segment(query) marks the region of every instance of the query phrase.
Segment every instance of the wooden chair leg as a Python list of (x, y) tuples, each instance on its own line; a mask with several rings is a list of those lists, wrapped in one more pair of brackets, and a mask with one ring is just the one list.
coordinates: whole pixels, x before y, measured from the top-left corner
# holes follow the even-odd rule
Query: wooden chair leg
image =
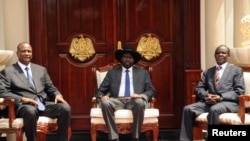
[(72, 131), (70, 127), (68, 129), (68, 141), (70, 141), (72, 135)]
[(153, 141), (158, 141), (159, 130), (159, 126), (157, 125), (153, 130)]
[(23, 141), (23, 135), (24, 135), (22, 130), (20, 130), (16, 132), (16, 141)]
[(46, 133), (42, 132), (37, 132), (37, 141), (46, 141)]
[(203, 140), (203, 137), (202, 128), (198, 127), (193, 127), (193, 140)]
[(149, 130), (147, 131), (145, 131), (146, 141), (151, 141), (151, 133), (154, 131)]
[(97, 133), (95, 125), (91, 125), (91, 141), (96, 141), (97, 135)]

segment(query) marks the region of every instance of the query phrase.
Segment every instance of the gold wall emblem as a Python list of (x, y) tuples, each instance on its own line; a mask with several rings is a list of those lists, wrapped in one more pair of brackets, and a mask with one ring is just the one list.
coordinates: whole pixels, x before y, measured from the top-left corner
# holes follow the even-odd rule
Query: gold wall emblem
[(157, 39), (159, 38), (154, 37), (153, 38), (151, 34), (148, 34), (147, 38), (146, 36), (141, 37), (141, 39), (139, 41), (137, 48), (137, 52), (139, 52), (143, 58), (145, 58), (147, 60), (152, 60), (154, 58), (158, 57), (162, 52), (159, 40)]
[(71, 56), (80, 61), (83, 62), (87, 59), (91, 57), (95, 54), (95, 50), (93, 46), (92, 40), (89, 38), (84, 38), (83, 35), (80, 35), (78, 39), (78, 37), (73, 38), (71, 42), (70, 47), (69, 54), (70, 52)]

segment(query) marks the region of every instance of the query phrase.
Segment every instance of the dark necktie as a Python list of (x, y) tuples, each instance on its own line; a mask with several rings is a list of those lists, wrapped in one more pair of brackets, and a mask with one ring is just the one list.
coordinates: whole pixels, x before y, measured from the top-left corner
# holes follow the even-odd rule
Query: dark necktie
[(216, 90), (219, 86), (220, 78), (219, 72), (222, 67), (221, 66), (217, 66), (216, 68), (215, 77), (215, 82)]
[(129, 70), (126, 70), (125, 83), (125, 97), (130, 97), (130, 83), (129, 74)]

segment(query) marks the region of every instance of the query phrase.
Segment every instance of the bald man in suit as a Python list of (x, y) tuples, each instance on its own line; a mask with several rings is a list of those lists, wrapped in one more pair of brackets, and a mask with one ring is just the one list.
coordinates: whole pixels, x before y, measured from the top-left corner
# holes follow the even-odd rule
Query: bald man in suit
[[(68, 141), (68, 136), (67, 132), (70, 124), (71, 109), (67, 102), (63, 98), (62, 94), (58, 90), (53, 84), (48, 74), (46, 69), (44, 67), (30, 62), (32, 58), (32, 48), (30, 44), (26, 42), (22, 42), (18, 44), (16, 53), (18, 58), (18, 62), (12, 65), (7, 67), (1, 72), (0, 84), (0, 97), (7, 98), (11, 98), (15, 99), (16, 112), (16, 116), (23, 118), (24, 124), (24, 130), (27, 140), (28, 141), (36, 141), (36, 135), (37, 121), (39, 116), (45, 116), (53, 118), (57, 118), (58, 127), (56, 139), (58, 141)], [(26, 68), (28, 68), (28, 72), (26, 72)], [(30, 78), (31, 82), (27, 79)]]
[[(219, 119), (219, 115), (223, 113), (230, 112), (238, 112), (239, 106), (239, 96), (245, 93), (245, 86), (244, 81), (243, 72), (241, 68), (227, 62), (227, 59), (230, 55), (230, 50), (226, 45), (221, 45), (216, 48), (214, 55), (217, 64), (204, 72), (202, 78), (195, 89), (195, 95), (202, 101), (192, 104), (188, 105), (183, 108), (183, 114), (181, 128), (180, 137), (180, 141), (193, 141), (193, 135), (192, 126), (196, 117), (202, 113), (209, 112), (207, 117), (209, 125), (216, 125), (220, 124)], [(217, 86), (216, 72), (216, 68), (220, 68), (218, 72), (218, 77), (220, 78), (218, 82), (218, 86)]]

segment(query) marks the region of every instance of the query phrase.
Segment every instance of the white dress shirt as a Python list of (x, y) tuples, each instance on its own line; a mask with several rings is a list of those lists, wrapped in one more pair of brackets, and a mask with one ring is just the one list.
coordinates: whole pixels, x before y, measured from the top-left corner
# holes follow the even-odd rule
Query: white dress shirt
[[(125, 95), (125, 83), (126, 71), (127, 69), (123, 67), (122, 66), (122, 71), (121, 82), (119, 92), (119, 97), (124, 97)], [(132, 75), (133, 76), (132, 68), (131, 66), (128, 70), (129, 70), (130, 85), (130, 90), (131, 94), (134, 94), (133, 79)]]

